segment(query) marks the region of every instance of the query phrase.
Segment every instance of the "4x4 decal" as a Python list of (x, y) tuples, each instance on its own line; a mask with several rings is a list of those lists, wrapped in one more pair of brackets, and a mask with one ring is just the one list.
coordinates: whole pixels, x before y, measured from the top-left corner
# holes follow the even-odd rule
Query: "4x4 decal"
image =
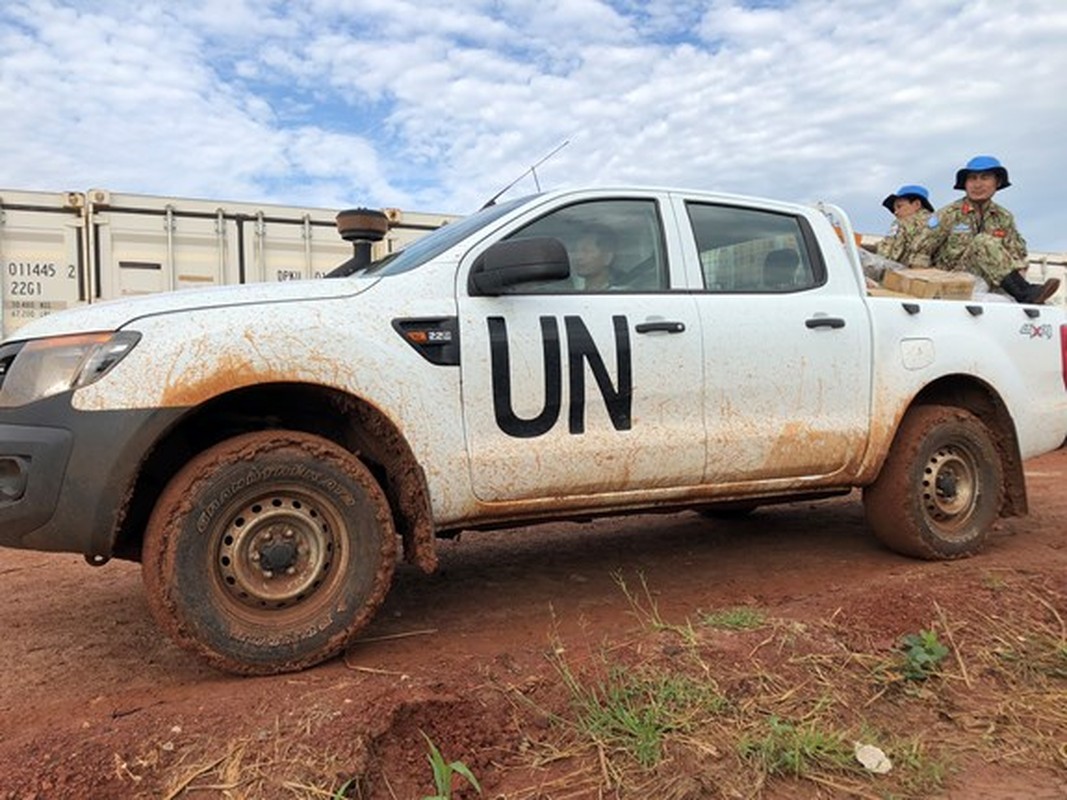
[(1053, 334), (1053, 326), (1050, 324), (1045, 324), (1037, 325), (1033, 323), (1024, 323), (1020, 328), (1019, 333), (1031, 339), (1039, 338), (1040, 339), (1051, 339)]

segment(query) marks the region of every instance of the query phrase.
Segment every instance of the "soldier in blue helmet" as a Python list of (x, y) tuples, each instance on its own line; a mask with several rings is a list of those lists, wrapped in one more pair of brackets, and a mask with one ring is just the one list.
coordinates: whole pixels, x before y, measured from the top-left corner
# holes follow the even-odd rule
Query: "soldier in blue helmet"
[(890, 233), (876, 244), (876, 254), (910, 267), (917, 259), (922, 259), (924, 237), (928, 228), (928, 221), (934, 209), (929, 200), (929, 192), (923, 185), (909, 184), (900, 187), (894, 194), (889, 194), (881, 204), (895, 216)]
[(1031, 284), (1024, 277), (1027, 261), (1027, 250), (1025, 241), (1016, 228), (1012, 214), (991, 199), (996, 192), (1011, 185), (1006, 168), (995, 157), (984, 155), (974, 157), (962, 168), (957, 171), (955, 188), (966, 192), (964, 197), (940, 209), (930, 218), (923, 247), (926, 263), (922, 258), (916, 266), (932, 266), (948, 270), (966, 270), (985, 280), (991, 290), (1001, 289), (1019, 302), (1042, 304), (1059, 288), (1059, 280), (1053, 278), (1041, 285)]

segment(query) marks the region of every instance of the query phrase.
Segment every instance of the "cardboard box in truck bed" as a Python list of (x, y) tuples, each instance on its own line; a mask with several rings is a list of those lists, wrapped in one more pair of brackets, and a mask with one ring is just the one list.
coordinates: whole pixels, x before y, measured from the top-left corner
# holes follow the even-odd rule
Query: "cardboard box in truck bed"
[(947, 271), (930, 268), (928, 269), (907, 269), (886, 271), (883, 283), (886, 289), (902, 293), (919, 298), (969, 300), (974, 296), (975, 277), (968, 273)]

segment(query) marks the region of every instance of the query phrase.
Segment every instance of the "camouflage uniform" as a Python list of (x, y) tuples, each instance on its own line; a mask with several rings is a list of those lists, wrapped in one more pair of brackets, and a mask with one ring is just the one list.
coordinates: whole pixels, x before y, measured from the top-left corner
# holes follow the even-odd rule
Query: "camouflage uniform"
[(1016, 229), (1012, 214), (992, 201), (987, 201), (983, 210), (971, 200), (963, 198), (939, 210), (930, 220), (923, 238), (923, 254), (913, 266), (932, 266), (949, 271), (968, 271), (984, 279), (991, 288), (998, 287), (1009, 272), (1026, 267), (1027, 249), (1025, 241)]
[(915, 262), (923, 257), (925, 238), (931, 213), (921, 209), (903, 220), (895, 220), (889, 235), (880, 240), (876, 246), (876, 253), (895, 262), (908, 266), (919, 265)]

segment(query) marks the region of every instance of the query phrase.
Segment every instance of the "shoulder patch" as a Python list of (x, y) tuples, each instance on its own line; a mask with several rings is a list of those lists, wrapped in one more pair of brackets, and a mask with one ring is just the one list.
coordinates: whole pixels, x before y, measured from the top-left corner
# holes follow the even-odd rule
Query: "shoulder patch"
[(939, 220), (937, 214), (931, 214), (927, 222), (927, 226), (932, 229), (937, 228), (939, 224)]

